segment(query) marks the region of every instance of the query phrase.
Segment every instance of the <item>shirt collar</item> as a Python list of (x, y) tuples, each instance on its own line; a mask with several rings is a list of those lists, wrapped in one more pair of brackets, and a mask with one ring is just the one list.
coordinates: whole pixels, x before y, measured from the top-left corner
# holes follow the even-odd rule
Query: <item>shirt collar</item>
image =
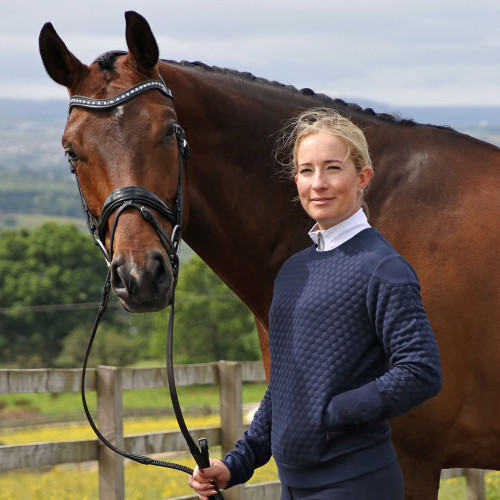
[(334, 249), (350, 239), (364, 229), (371, 227), (368, 222), (364, 211), (360, 208), (357, 212), (347, 219), (325, 230), (320, 230), (317, 228), (317, 224), (310, 230), (308, 234), (316, 245), (318, 251), (326, 251)]

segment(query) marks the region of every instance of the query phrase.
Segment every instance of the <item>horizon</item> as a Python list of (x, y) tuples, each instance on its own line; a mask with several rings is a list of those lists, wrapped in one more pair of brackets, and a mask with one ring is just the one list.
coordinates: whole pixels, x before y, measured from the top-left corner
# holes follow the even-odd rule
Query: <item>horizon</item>
[(126, 48), (123, 11), (136, 9), (148, 21), (157, 40), (161, 57), (173, 60), (201, 61), (210, 66), (231, 68), (298, 88), (311, 87), (317, 92), (348, 100), (367, 100), (384, 103), (395, 108), (419, 106), (500, 105), (498, 86), (500, 71), (497, 56), (500, 51), (500, 39), (497, 35), (500, 4), (491, 0), (477, 0), (473, 6), (465, 0), (444, 1), (438, 4), (431, 0), (402, 4), (397, 0), (383, 0), (375, 4), (367, 0), (330, 2), (321, 0), (311, 9), (296, 0), (254, 1), (250, 5), (220, 0), (209, 5), (199, 0), (168, 5), (150, 0), (112, 0), (104, 3), (96, 0), (88, 0), (86, 8), (78, 10), (78, 23), (75, 18), (72, 0), (51, 0), (51, 2), (30, 4), (29, 8), (9, 8), (0, 19), (0, 41), (5, 49), (0, 54), (0, 97), (25, 97), (64, 98), (66, 90), (53, 82), (46, 74), (38, 52), (37, 38), (44, 23), (50, 21), (70, 50), (82, 61), (88, 63), (105, 50)]

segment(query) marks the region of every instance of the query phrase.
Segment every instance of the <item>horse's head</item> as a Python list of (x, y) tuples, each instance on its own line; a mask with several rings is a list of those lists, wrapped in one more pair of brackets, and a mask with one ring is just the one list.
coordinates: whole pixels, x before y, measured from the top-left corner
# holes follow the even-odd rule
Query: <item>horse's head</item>
[(39, 38), (40, 51), (45, 68), (52, 79), (67, 87), (71, 98), (68, 118), (62, 141), (65, 152), (79, 183), (84, 208), (94, 236), (107, 255), (110, 267), (112, 287), (126, 309), (136, 313), (163, 309), (170, 301), (174, 280), (178, 229), (182, 190), (179, 186), (182, 173), (182, 156), (185, 144), (182, 131), (179, 126), (171, 97), (158, 72), (158, 46), (147, 22), (136, 13), (128, 12), (126, 16), (126, 36), (128, 53), (106, 53), (89, 66), (82, 63), (69, 51), (50, 23), (43, 27)]

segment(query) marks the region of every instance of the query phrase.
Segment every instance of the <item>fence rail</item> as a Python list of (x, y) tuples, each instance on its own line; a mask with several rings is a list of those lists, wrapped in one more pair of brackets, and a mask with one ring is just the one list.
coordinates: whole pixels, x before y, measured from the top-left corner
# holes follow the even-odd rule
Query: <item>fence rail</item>
[[(166, 387), (166, 375), (164, 367), (144, 368), (121, 368), (100, 366), (88, 370), (85, 381), (86, 391), (97, 391), (97, 424), (102, 434), (116, 446), (132, 453), (145, 455), (186, 451), (186, 446), (180, 431), (171, 431), (123, 436), (122, 415), (122, 391), (127, 390)], [(231, 449), (243, 432), (242, 383), (266, 381), (262, 362), (235, 362), (221, 361), (213, 364), (179, 365), (174, 367), (176, 386), (203, 385), (218, 385), (220, 390), (221, 427), (214, 427), (190, 429), (194, 439), (206, 437), (211, 446), (221, 445), (223, 454)], [(0, 446), (0, 472), (24, 468), (34, 468), (69, 463), (97, 461), (99, 472), (99, 498), (109, 500), (121, 500), (125, 499), (124, 486), (124, 459), (100, 444), (97, 439), (21, 445)], [(81, 369), (44, 369), (22, 370), (0, 370), (0, 394), (80, 392)], [(275, 482), (236, 487), (224, 493), (227, 500), (242, 500), (246, 498), (267, 500), (280, 497), (280, 483)], [(175, 500), (197, 499), (197, 496), (184, 496)]]
[[(86, 391), (97, 391), (97, 424), (104, 436), (115, 445), (132, 453), (148, 455), (161, 453), (185, 451), (186, 447), (181, 431), (171, 431), (123, 436), (122, 417), (123, 413), (122, 400), (122, 390), (164, 387), (166, 383), (165, 369), (161, 367), (149, 368), (123, 368), (100, 366), (88, 370), (85, 382)], [(211, 446), (221, 445), (223, 455), (233, 447), (235, 441), (240, 438), (244, 428), (242, 410), (242, 383), (266, 381), (262, 362), (235, 362), (221, 361), (213, 364), (179, 365), (174, 367), (176, 386), (203, 385), (218, 385), (220, 389), (221, 427), (214, 427), (190, 429), (194, 439), (206, 437)], [(20, 445), (0, 446), (0, 472), (24, 468), (34, 468), (69, 463), (97, 461), (99, 472), (99, 498), (109, 500), (124, 500), (124, 459), (101, 444), (97, 439)], [(80, 392), (81, 369), (43, 369), (21, 370), (0, 370), (0, 394)], [(280, 498), (281, 485), (277, 481), (233, 488), (224, 493), (226, 500), (270, 500)], [(443, 477), (465, 475), (467, 479), (467, 500), (485, 500), (484, 485), (484, 471), (473, 469), (454, 469), (443, 472)], [(198, 496), (183, 496), (172, 500), (198, 500)]]

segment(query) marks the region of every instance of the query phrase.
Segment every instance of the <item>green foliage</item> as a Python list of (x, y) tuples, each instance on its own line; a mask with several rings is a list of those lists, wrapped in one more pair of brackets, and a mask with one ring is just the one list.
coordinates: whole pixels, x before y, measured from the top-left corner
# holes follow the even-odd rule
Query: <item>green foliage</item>
[(30, 367), (51, 365), (61, 348), (63, 338), (74, 328), (91, 320), (88, 309), (80, 305), (98, 302), (101, 289), (106, 270), (103, 260), (90, 238), (71, 225), (58, 225), (54, 223), (46, 223), (34, 230), (4, 230), (0, 235), (0, 274), (2, 278), (0, 285), (0, 358), (6, 365)]
[[(196, 254), (181, 268), (176, 295), (175, 310), (174, 343), (175, 364), (188, 363), (211, 362), (222, 359), (243, 361), (261, 359), (260, 349), (253, 316), (248, 309), (210, 269)], [(150, 355), (154, 358), (160, 358), (165, 350), (167, 311), (160, 314), (161, 320), (152, 325), (154, 329), (150, 344)]]
[[(101, 292), (106, 270), (102, 257), (89, 236), (72, 225), (64, 225), (48, 222), (32, 230), (6, 229), (0, 233), (0, 360), (3, 366), (31, 368), (45, 366), (71, 367), (81, 365)], [(190, 251), (182, 259), (190, 258), (182, 265), (176, 297), (174, 344), (175, 363), (211, 362), (221, 359), (240, 360), (260, 360), (260, 350), (253, 317), (247, 308), (203, 262)], [(99, 328), (91, 358), (91, 364), (113, 364), (121, 366), (134, 363), (145, 358), (164, 360), (166, 328), (169, 310), (157, 314), (133, 315), (126, 313), (119, 307), (109, 307), (103, 325)]]
[[(137, 361), (137, 351), (140, 350), (142, 339), (131, 332), (130, 329), (120, 328), (103, 324), (100, 325), (98, 332), (95, 337), (89, 359), (88, 366), (93, 367), (101, 364), (115, 366), (125, 366)], [(90, 336), (90, 329), (84, 326), (80, 326), (71, 331), (62, 341), (62, 349), (60, 354), (55, 360), (54, 365), (63, 368), (72, 368), (82, 365), (84, 357), (88, 344)]]

